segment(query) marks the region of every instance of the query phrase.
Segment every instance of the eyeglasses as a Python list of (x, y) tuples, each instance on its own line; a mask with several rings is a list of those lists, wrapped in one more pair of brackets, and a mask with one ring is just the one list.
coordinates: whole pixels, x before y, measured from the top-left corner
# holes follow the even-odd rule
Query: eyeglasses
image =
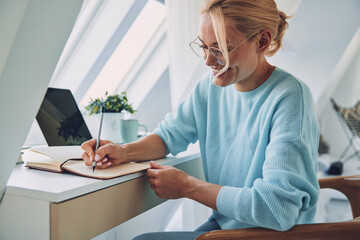
[[(225, 61), (223, 52), (219, 49), (214, 47), (210, 47), (204, 46), (198, 35), (198, 37), (191, 42), (189, 44), (190, 47), (195, 54), (199, 57), (204, 59), (205, 61), (208, 56), (208, 53), (210, 53), (216, 60), (220, 65), (225, 65)], [(229, 51), (229, 55), (236, 49), (239, 47), (248, 40), (255, 35), (255, 34), (251, 36), (234, 48), (230, 50)]]
[(209, 52), (213, 57), (215, 57), (218, 63), (222, 65), (225, 65), (225, 61), (223, 56), (223, 52), (219, 49), (214, 47), (208, 47), (203, 45), (199, 37), (198, 37), (188, 44), (189, 45), (193, 52), (199, 57), (205, 59), (207, 58)]

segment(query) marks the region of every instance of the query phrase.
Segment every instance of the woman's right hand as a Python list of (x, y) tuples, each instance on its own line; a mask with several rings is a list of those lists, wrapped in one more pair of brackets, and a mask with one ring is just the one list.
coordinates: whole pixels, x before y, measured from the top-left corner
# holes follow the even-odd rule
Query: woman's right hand
[(107, 168), (111, 166), (115, 166), (120, 164), (126, 162), (126, 158), (127, 152), (124, 146), (119, 145), (107, 140), (100, 140), (100, 144), (98, 149), (95, 154), (96, 139), (91, 139), (91, 140), (84, 142), (81, 146), (84, 151), (82, 158), (87, 166), (92, 166), (94, 159), (97, 163), (96, 168)]

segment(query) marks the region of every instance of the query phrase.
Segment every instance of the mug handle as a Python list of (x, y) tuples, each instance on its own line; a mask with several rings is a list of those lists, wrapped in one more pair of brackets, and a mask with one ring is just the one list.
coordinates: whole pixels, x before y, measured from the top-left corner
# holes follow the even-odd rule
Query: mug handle
[(142, 135), (139, 135), (138, 133), (138, 137), (143, 137), (147, 135), (147, 128), (144, 124), (140, 124), (139, 122), (138, 126), (141, 127), (143, 127), (145, 131), (146, 132)]

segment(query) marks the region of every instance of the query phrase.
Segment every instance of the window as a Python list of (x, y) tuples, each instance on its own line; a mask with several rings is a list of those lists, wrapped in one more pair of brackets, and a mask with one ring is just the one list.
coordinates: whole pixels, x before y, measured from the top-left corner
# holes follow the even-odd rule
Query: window
[(154, 0), (150, 0), (145, 6), (136, 19), (128, 31), (94, 81), (89, 89), (81, 100), (80, 105), (84, 106), (89, 102), (90, 97), (95, 98), (104, 95), (106, 91), (113, 92), (127, 75), (136, 62), (142, 55), (156, 33), (159, 30), (160, 26), (164, 24), (166, 14), (166, 10), (164, 5)]

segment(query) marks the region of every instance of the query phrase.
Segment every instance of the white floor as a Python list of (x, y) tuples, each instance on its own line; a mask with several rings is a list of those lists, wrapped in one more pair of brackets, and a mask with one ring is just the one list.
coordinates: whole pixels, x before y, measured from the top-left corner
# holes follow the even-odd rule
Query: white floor
[(328, 189), (321, 189), (319, 199), (317, 206), (317, 211), (315, 219), (316, 223), (333, 222), (338, 222), (350, 220), (353, 218), (352, 215), (351, 208), (349, 203), (344, 195), (334, 190)]
[[(321, 189), (319, 199), (317, 206), (317, 214), (315, 220), (320, 223), (323, 222), (339, 222), (353, 219), (350, 205), (346, 197), (341, 193), (335, 190), (331, 189)], [(358, 174), (360, 174), (360, 161), (356, 157), (346, 162), (343, 166), (343, 171), (342, 176), (348, 176)], [(328, 177), (324, 173), (331, 163), (335, 161), (334, 158), (329, 155), (321, 155), (319, 158), (319, 163), (318, 168), (319, 172), (318, 177)]]

